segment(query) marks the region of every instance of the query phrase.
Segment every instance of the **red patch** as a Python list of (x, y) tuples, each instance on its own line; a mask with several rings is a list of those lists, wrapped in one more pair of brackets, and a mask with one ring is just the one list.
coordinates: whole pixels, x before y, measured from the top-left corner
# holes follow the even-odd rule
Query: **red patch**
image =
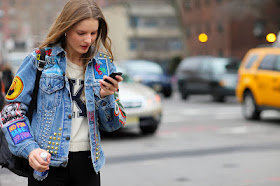
[(94, 111), (90, 112), (88, 112), (88, 115), (89, 121), (94, 122)]

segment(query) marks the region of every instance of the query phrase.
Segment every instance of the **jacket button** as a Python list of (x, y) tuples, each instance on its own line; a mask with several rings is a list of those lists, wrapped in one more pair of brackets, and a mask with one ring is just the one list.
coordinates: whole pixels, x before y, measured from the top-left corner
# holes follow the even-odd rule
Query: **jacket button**
[(72, 115), (68, 115), (68, 118), (71, 119), (72, 117)]
[(102, 105), (105, 106), (106, 106), (107, 103), (105, 102), (104, 101)]
[(70, 139), (70, 137), (66, 137), (66, 140), (69, 141)]

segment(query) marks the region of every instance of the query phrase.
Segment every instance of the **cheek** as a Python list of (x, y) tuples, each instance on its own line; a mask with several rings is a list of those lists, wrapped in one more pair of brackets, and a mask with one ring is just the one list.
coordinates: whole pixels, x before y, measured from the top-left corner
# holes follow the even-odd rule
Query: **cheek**
[(93, 35), (95, 36), (92, 36), (92, 43), (95, 42), (96, 38), (97, 40), (97, 35)]

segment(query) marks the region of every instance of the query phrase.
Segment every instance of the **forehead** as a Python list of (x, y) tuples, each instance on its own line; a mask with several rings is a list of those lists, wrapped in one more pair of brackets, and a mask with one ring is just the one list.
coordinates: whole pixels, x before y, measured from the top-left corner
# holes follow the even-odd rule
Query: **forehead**
[(73, 27), (74, 30), (78, 30), (87, 31), (98, 30), (99, 25), (99, 21), (96, 19), (92, 18), (88, 18), (88, 19), (83, 20), (75, 24)]

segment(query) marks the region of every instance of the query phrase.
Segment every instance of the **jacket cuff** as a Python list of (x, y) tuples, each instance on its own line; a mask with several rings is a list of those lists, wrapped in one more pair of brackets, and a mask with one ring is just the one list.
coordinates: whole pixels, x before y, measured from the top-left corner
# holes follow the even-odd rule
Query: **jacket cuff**
[(23, 157), (27, 159), (28, 159), (28, 157), (32, 150), (33, 151), (35, 149), (40, 148), (38, 144), (35, 141), (31, 140), (33, 141), (29, 140), (31, 141), (27, 143), (22, 146), (18, 151), (16, 155), (16, 156)]

